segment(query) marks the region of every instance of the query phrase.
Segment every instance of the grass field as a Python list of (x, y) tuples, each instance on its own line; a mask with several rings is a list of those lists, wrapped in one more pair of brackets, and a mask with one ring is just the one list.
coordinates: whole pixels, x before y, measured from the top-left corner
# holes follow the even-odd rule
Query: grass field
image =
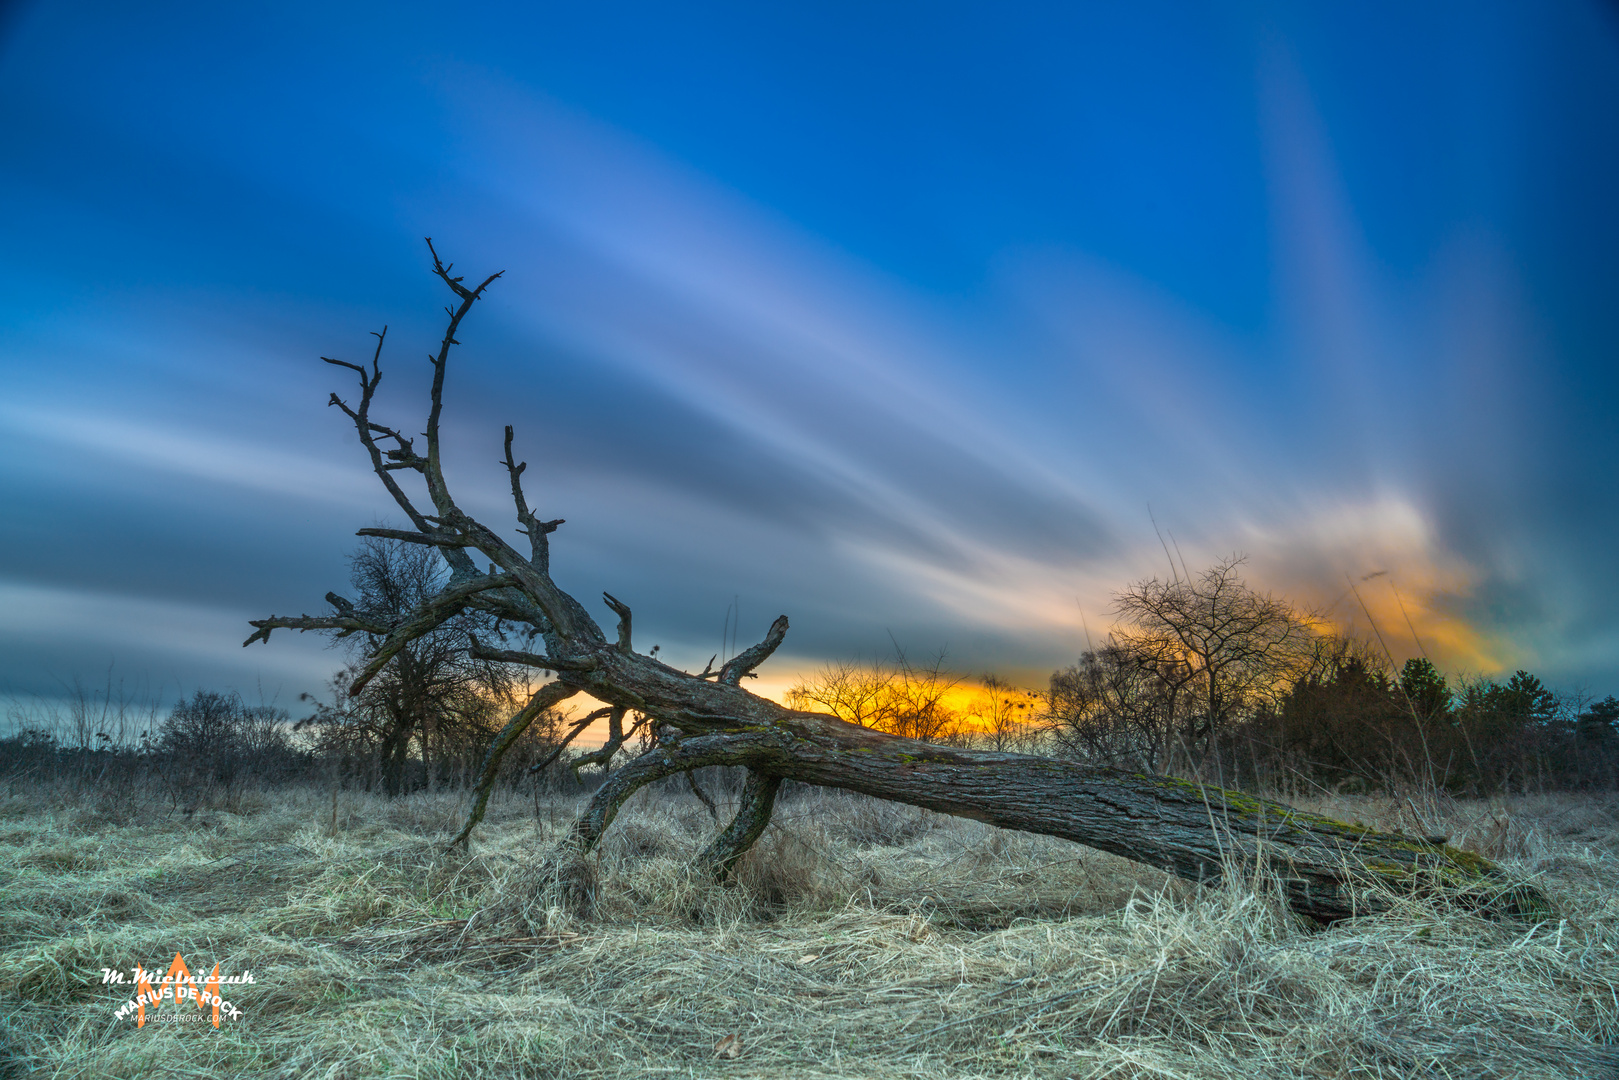
[[(246, 794), (233, 808), (174, 814), (165, 803), (17, 783), (0, 798), (0, 986), (5, 1000), (0, 1071), (51, 1077), (1143, 1077), (1619, 1077), (1619, 933), (1619, 800), (1563, 797), (1435, 806), (1343, 799), (1310, 807), (1379, 827), (1444, 832), (1542, 882), (1559, 914), (1536, 928), (1413, 903), (1322, 931), (1301, 925), (1249, 882), (1200, 889), (1086, 848), (834, 793), (799, 790), (787, 799), (733, 888), (690, 879), (684, 865), (714, 826), (691, 796), (648, 791), (634, 798), (582, 875), (583, 911), (548, 906), (534, 883), (534, 859), (572, 816), (573, 801), (498, 800), (470, 854), (443, 855), (439, 844), (463, 811), (459, 796), (378, 797), (314, 790)], [(103, 985), (101, 969), (166, 968), (179, 951), (193, 972), (252, 973), (255, 981), (226, 992), (244, 1014), (220, 1025), (114, 1018), (134, 988)], [(202, 1014), (165, 1003), (156, 1015)]]

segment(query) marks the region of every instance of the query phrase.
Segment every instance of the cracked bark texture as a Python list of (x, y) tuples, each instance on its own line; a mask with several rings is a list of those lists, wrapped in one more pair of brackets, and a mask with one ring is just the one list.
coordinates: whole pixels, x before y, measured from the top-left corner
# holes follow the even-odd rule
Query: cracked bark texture
[(721, 882), (727, 879), (742, 856), (753, 846), (769, 823), (776, 797), (783, 781), (779, 775), (758, 772), (750, 769), (741, 792), (737, 811), (732, 821), (696, 858), (697, 867)]
[[(327, 359), (359, 374), (361, 398), (355, 407), (333, 394), (330, 402), (350, 418), (384, 485), (412, 523), (414, 531), (370, 527), (359, 532), (435, 546), (452, 569), (443, 593), (383, 630), (383, 642), (355, 683), (362, 686), (408, 641), (465, 610), (481, 610), (533, 631), (545, 653), (474, 645), (474, 655), (554, 673), (555, 679), (536, 697), (554, 703), (579, 692), (608, 705), (615, 751), (627, 736), (621, 721), (630, 712), (660, 730), (660, 745), (609, 773), (554, 855), (567, 858), (594, 848), (625, 798), (649, 781), (715, 764), (751, 770), (737, 817), (698, 860), (709, 873), (726, 874), (766, 826), (777, 789), (783, 779), (852, 791), (1008, 828), (1061, 837), (1202, 882), (1260, 867), (1276, 874), (1294, 911), (1328, 922), (1377, 907), (1386, 893), (1445, 892), (1493, 912), (1540, 916), (1550, 911), (1543, 895), (1475, 855), (1426, 840), (1374, 832), (1246, 795), (1159, 776), (1127, 773), (1066, 760), (935, 746), (853, 725), (826, 715), (796, 711), (750, 693), (739, 685), (780, 646), (790, 626), (783, 615), (763, 640), (715, 670), (687, 673), (634, 650), (630, 605), (606, 593), (602, 599), (618, 620), (611, 640), (584, 607), (551, 580), (549, 538), (564, 522), (542, 519), (530, 508), (520, 480), (527, 466), (513, 458), (513, 430), (506, 428), (505, 457), (518, 531), (529, 539), (527, 555), (458, 508), (442, 475), (438, 434), (447, 361), (462, 319), (498, 274), (471, 289), (433, 254), (433, 270), (458, 298), (434, 365), (425, 456), (398, 430), (369, 419), (380, 376), (381, 333), (370, 366)], [(460, 841), (481, 818), (502, 754), (527, 724), (532, 703), (494, 740)], [(257, 619), (249, 642), (268, 641), (272, 629), (348, 628), (357, 617), (337, 604), (336, 615)], [(418, 472), (434, 512), (420, 511), (395, 477), (400, 472)], [(599, 752), (588, 756), (606, 767), (612, 758)], [(474, 552), (491, 566), (481, 573)]]

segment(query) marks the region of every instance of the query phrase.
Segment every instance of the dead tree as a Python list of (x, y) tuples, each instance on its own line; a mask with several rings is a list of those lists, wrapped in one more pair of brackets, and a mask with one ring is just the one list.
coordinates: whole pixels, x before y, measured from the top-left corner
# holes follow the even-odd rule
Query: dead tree
[[(611, 772), (570, 829), (562, 854), (595, 847), (626, 797), (649, 781), (707, 766), (739, 766), (750, 770), (739, 812), (700, 856), (699, 865), (723, 878), (767, 825), (781, 780), (839, 788), (1013, 829), (1061, 837), (1155, 866), (1192, 881), (1212, 881), (1233, 868), (1264, 867), (1277, 875), (1294, 910), (1325, 921), (1375, 907), (1380, 890), (1451, 892), (1491, 911), (1535, 915), (1547, 911), (1545, 898), (1478, 857), (1434, 839), (1382, 834), (1232, 791), (1057, 759), (938, 746), (782, 705), (750, 693), (740, 684), (779, 647), (789, 628), (785, 615), (775, 620), (765, 638), (719, 667), (692, 674), (634, 650), (631, 608), (607, 593), (602, 600), (618, 619), (611, 637), (550, 575), (549, 538), (564, 522), (545, 519), (529, 505), (521, 482), (526, 465), (514, 457), (512, 427), (505, 428), (504, 461), (524, 552), (458, 507), (441, 470), (440, 421), (448, 360), (464, 318), (499, 273), (472, 287), (440, 261), (429, 240), (434, 272), (457, 298), (436, 355), (422, 451), (399, 429), (382, 425), (370, 413), (381, 378), (382, 333), (369, 365), (322, 358), (358, 374), (360, 397), (353, 405), (334, 393), (329, 401), (351, 420), (380, 480), (410, 522), (410, 529), (365, 528), (359, 534), (434, 546), (452, 570), (442, 590), (384, 627), (332, 594), (333, 615), (258, 619), (246, 644), (268, 639), (272, 629), (355, 630), (376, 636), (377, 645), (355, 680), (356, 693), (411, 641), (469, 610), (530, 631), (543, 653), (472, 642), (471, 655), (554, 675), (508, 723), (489, 749), (465, 827), (454, 842), (463, 842), (481, 819), (502, 755), (536, 717), (577, 693), (607, 704), (613, 735), (596, 757), (607, 764), (626, 738), (625, 715), (656, 725), (656, 746)], [(410, 472), (418, 475), (432, 507), (419, 507), (398, 480)]]

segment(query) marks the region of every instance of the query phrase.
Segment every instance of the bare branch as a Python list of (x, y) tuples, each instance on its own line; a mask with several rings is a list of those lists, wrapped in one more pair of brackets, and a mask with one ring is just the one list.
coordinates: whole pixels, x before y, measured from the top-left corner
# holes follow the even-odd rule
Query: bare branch
[(558, 759), (569, 744), (591, 724), (609, 715), (612, 711), (611, 707), (604, 707), (588, 714), (576, 722), (569, 732), (546, 757), (528, 767), (527, 771), (531, 774), (541, 772)]
[(506, 425), (504, 429), (504, 462), (509, 474), (514, 502), (520, 522), (526, 529), (533, 516), (527, 504), (521, 485), (521, 476), (527, 467), (527, 462), (515, 463), (512, 448), (514, 433), (513, 425)]
[(631, 638), (632, 624), (631, 608), (604, 591), (602, 595), (607, 606), (619, 616), (619, 621), (617, 627), (617, 645), (620, 651), (627, 653), (632, 652)]
[(437, 356), (430, 358), (434, 371), (431, 393), (431, 403), (425, 436), (427, 440), (427, 462), (423, 471), (430, 496), (441, 517), (450, 518), (457, 512), (443, 475), (440, 448), (440, 422), (444, 379), (451, 347), (459, 343), (455, 336), (462, 320), (487, 287), (503, 273), (497, 272), (489, 276), (475, 289), (468, 289), (461, 283), (463, 278), (450, 276), (452, 267), (444, 265), (433, 247), (431, 238), (426, 239), (433, 261), (434, 271), (462, 301), (451, 313)]
[[(324, 362), (349, 369), (359, 373), (362, 380), (362, 389), (366, 386), (368, 375), (367, 370), (364, 366), (328, 357), (320, 357)], [(355, 415), (340, 399), (330, 403), (339, 405), (351, 416)], [(379, 353), (380, 351), (380, 340), (387, 330), (386, 325), (381, 333), (372, 332), (374, 336), (379, 336)], [(331, 397), (336, 398), (335, 392)]]
[(339, 630), (339, 639), (358, 632), (380, 635), (388, 633), (390, 628), (387, 622), (355, 608), (352, 602), (332, 592), (328, 592), (325, 598), (339, 613), (335, 616), (311, 617), (306, 615), (297, 617), (271, 617), (261, 620), (250, 620), (249, 625), (258, 628), (242, 645), (246, 647), (256, 641), (268, 642), (272, 630), (278, 628), (298, 629), (301, 633), (310, 630)]
[(468, 654), (474, 658), (498, 662), (519, 664), (550, 671), (569, 671), (582, 672), (596, 670), (600, 663), (593, 657), (580, 660), (544, 656), (524, 651), (489, 648), (481, 644), (475, 635), (470, 635), (473, 644)]
[(420, 606), (410, 619), (393, 627), (384, 641), (373, 654), (350, 687), (350, 694), (358, 694), (382, 668), (410, 642), (430, 632), (462, 611), (470, 599), (482, 592), (510, 587), (516, 582), (509, 575), (481, 575), (451, 585)]
[(718, 677), (718, 683), (737, 686), (744, 675), (753, 675), (753, 670), (771, 656), (782, 642), (789, 627), (788, 616), (782, 615), (773, 622), (764, 640), (746, 649), (724, 665)]
[(531, 560), (542, 573), (549, 573), (548, 535), (565, 523), (564, 519), (541, 521), (529, 508), (521, 486), (521, 476), (528, 466), (526, 462), (515, 462), (512, 449), (514, 430), (510, 424), (505, 427), (504, 450), (504, 462), (509, 474), (513, 498), (522, 530), (531, 540)]
[[(514, 492), (536, 558), (531, 562), (520, 555), (495, 534), (460, 511), (449, 494), (442, 471), (439, 440), (443, 384), (450, 348), (455, 345), (458, 326), (483, 292), (500, 274), (492, 274), (475, 288), (468, 288), (439, 258), (428, 239), (435, 272), (462, 300), (452, 311), (438, 353), (432, 360), (434, 372), (427, 432), (428, 456), (420, 456), (403, 432), (370, 420), (370, 410), (380, 379), (380, 354), (388, 331), (377, 332), (377, 347), (370, 367), (328, 357), (323, 360), (358, 373), (362, 394), (357, 408), (351, 407), (334, 393), (330, 401), (349, 417), (372, 459), (373, 468), (399, 506), (404, 510), (417, 531), (376, 528), (360, 530), (359, 534), (439, 547), (457, 584), (480, 577), (467, 548), (478, 548), (511, 576), (511, 586), (521, 588), (527, 597), (485, 598), (475, 606), (531, 621), (544, 632), (554, 631), (567, 640), (575, 637), (575, 604), (549, 579), (546, 535), (563, 522), (539, 520), (528, 508), (518, 481), (523, 468), (512, 459), (510, 428), (507, 432), (506, 455)], [(391, 474), (403, 468), (423, 473), (437, 516), (420, 513)], [(390, 642), (384, 653), (391, 656), (403, 642)], [(378, 440), (392, 440), (394, 447), (383, 449)], [(369, 665), (360, 685), (375, 673)], [(600, 632), (591, 623), (588, 637)], [(372, 661), (386, 663), (386, 655)]]
[[(444, 381), (449, 354), (461, 322), (484, 291), (501, 273), (492, 274), (473, 290), (466, 287), (440, 259), (428, 237), (435, 272), (462, 301), (451, 312), (437, 356), (429, 357), (434, 369), (428, 422), (426, 459), (417, 457), (403, 437), (389, 430), (387, 435), (401, 443), (391, 456), (395, 466), (421, 470), (437, 514), (436, 519), (423, 515), (402, 501), (418, 530), (444, 549), (444, 555), (457, 577), (469, 577), (477, 571), (463, 548), (475, 547), (512, 575), (538, 605), (553, 630), (567, 640), (576, 636), (571, 604), (549, 578), (545, 536), (562, 522), (539, 522), (528, 509), (517, 480), (522, 470), (511, 460), (510, 431), (507, 438), (507, 458), (520, 508), (537, 555), (534, 562), (524, 559), (500, 537), (461, 511), (451, 497), (442, 469), (440, 434)], [(374, 468), (393, 492), (400, 492), (375, 442), (366, 413), (381, 372), (377, 368), (369, 377), (361, 370), (363, 398), (360, 410), (350, 412), (373, 457)]]
[(443, 279), (456, 294), (465, 300), (474, 301), (490, 283), (503, 275), (503, 271), (492, 274), (474, 290), (469, 290), (460, 283), (465, 279), (461, 276), (451, 277), (450, 274), (453, 269), (453, 263), (446, 265), (442, 263), (433, 245), (432, 238), (425, 238), (434, 262), (434, 272)]
[(485, 814), (488, 799), (505, 753), (541, 714), (577, 692), (576, 688), (555, 681), (539, 689), (492, 742), (486, 756), (467, 822), (448, 847), (453, 847), (465, 841)]
[(605, 769), (629, 736), (634, 735), (649, 719), (643, 714), (630, 728), (627, 732), (622, 729), (622, 719), (627, 710), (622, 707), (614, 707), (609, 714), (609, 738), (600, 748), (573, 760), (569, 767), (576, 773), (587, 765), (600, 765)]
[[(381, 527), (370, 527), (357, 530), (355, 535), (391, 539), (410, 543), (447, 548), (459, 549), (476, 546), (475, 541), (466, 537), (438, 531), (415, 532)], [(511, 584), (517, 584), (515, 577)]]
[(375, 441), (376, 427), (369, 421), (369, 410), (380, 381), (380, 356), (388, 329), (386, 325), (382, 331), (372, 333), (378, 339), (369, 373), (364, 366), (328, 357), (320, 358), (325, 362), (357, 372), (360, 378), (361, 400), (358, 409), (351, 408), (334, 392), (329, 399), (329, 404), (339, 407), (352, 421), (361, 440), (372, 460), (373, 468), (397, 504), (418, 527), (425, 530), (427, 526), (409, 498), (388, 473), (384, 460), (384, 453)]
[(688, 771), (685, 775), (692, 794), (701, 801), (712, 818), (717, 822), (718, 818), (718, 810), (713, 798), (704, 791), (697, 781), (695, 771)]
[(244, 648), (257, 641), (268, 642), (272, 630), (279, 628), (296, 629), (302, 632), (310, 630), (341, 630), (339, 637), (345, 637), (356, 632), (382, 634), (387, 632), (387, 627), (374, 621), (348, 616), (312, 617), (308, 616), (290, 617), (271, 617), (260, 620), (250, 620), (249, 625), (258, 629), (242, 643)]

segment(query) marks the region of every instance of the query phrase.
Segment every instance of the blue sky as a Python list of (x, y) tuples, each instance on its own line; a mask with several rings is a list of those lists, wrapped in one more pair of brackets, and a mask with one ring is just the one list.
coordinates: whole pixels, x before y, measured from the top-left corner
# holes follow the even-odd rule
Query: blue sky
[(515, 424), (536, 503), (569, 522), (554, 540), (556, 576), (582, 600), (608, 589), (635, 607), (641, 643), (699, 667), (717, 647), (733, 599), (745, 642), (785, 612), (794, 626), (765, 690), (828, 658), (946, 649), (954, 666), (1038, 684), (1106, 627), (1112, 591), (1168, 568), (1153, 518), (1193, 567), (1241, 551), (1251, 579), (1366, 631), (1368, 611), (1399, 658), (1425, 650), (1449, 670), (1535, 669), (1554, 684), (1619, 694), (1619, 135), (1619, 10), (1596, 3), (1404, 5), (479, 5), (126, 5), (41, 2), (10, 7), (0, 23), (0, 251), (0, 688), (43, 696), (112, 670), (155, 687), (234, 686), (286, 702), (321, 685), (340, 658), (309, 636), (241, 650), (248, 617), (320, 610), (327, 589), (343, 589), (353, 532), (392, 511), (327, 395), (348, 382), (316, 357), (368, 355), (371, 330), (390, 325), (381, 413), (417, 425), (444, 291), (427, 271), (423, 235), (469, 274), (506, 271), (464, 332), (447, 391), (451, 482), (487, 522), (510, 522), (497, 462), (502, 424)]

